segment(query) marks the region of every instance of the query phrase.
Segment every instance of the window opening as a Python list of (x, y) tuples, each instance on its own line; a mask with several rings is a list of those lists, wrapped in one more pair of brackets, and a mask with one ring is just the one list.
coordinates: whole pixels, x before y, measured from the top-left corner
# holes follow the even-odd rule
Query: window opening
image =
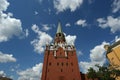
[(73, 63), (70, 64), (73, 66)]
[(57, 66), (59, 66), (59, 63), (57, 63)]
[(62, 66), (65, 64), (61, 63)]
[(68, 66), (68, 63), (66, 63), (66, 66)]
[(51, 66), (51, 62), (50, 61), (49, 66)]
[(62, 68), (61, 71), (62, 72), (63, 72)]

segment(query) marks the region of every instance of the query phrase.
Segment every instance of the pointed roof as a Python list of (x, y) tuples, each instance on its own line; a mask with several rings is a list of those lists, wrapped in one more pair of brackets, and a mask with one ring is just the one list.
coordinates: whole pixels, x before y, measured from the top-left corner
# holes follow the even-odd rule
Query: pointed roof
[(57, 33), (62, 33), (61, 25), (60, 21), (58, 24)]

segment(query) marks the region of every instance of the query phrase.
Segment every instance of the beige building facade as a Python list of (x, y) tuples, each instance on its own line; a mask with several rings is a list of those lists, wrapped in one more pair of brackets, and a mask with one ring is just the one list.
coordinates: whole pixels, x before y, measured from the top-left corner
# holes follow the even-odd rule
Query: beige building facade
[[(111, 66), (109, 66), (115, 69), (120, 70), (120, 41), (116, 42), (114, 44), (110, 45), (105, 45), (105, 46), (106, 52), (107, 50), (106, 56), (109, 61)], [(117, 77), (116, 80), (120, 80), (120, 77)]]

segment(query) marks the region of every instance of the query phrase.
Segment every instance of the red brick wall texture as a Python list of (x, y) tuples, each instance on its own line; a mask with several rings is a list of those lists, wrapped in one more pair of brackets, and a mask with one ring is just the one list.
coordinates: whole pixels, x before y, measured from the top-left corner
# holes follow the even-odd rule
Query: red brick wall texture
[(65, 52), (63, 48), (59, 47), (56, 51), (56, 56), (54, 56), (54, 50), (47, 50), (45, 51), (44, 60), (42, 75), (42, 80), (81, 80), (81, 76), (80, 75), (78, 63), (76, 54), (76, 50), (66, 51), (67, 55), (67, 57), (65, 56)]

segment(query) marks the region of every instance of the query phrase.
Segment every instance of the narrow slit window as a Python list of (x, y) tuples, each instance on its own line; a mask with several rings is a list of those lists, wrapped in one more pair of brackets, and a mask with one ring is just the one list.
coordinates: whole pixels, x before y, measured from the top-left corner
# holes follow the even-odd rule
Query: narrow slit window
[(62, 55), (62, 53), (59, 54)]
[(57, 66), (59, 66), (59, 63), (57, 63)]
[(62, 68), (61, 71), (62, 72), (63, 72)]
[(71, 66), (73, 66), (73, 63), (71, 63)]
[(51, 62), (50, 61), (49, 66), (51, 66)]
[(68, 63), (66, 63), (66, 66), (68, 66)]
[(62, 67), (64, 64), (65, 63), (61, 63)]

